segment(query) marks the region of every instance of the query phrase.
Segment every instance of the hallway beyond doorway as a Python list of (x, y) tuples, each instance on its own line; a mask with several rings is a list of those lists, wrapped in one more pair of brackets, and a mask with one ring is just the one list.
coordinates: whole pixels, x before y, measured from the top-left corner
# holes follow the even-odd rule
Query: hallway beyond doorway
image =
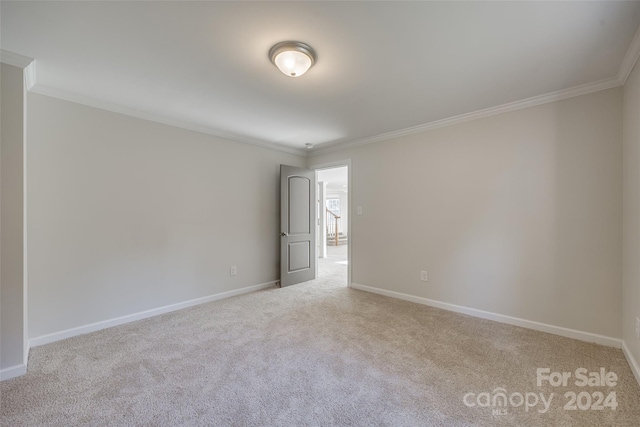
[(351, 222), (350, 171), (351, 166), (350, 159), (330, 164), (316, 165), (317, 195), (317, 267), (316, 278), (330, 280), (339, 286), (349, 286), (351, 270), (350, 262), (351, 252), (350, 240), (351, 236), (349, 231)]

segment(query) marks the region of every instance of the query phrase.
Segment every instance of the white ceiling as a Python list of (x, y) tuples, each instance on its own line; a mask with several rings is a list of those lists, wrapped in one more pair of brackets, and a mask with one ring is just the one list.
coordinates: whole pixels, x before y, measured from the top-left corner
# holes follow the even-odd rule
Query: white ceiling
[(325, 182), (327, 185), (327, 189), (331, 190), (348, 192), (348, 167), (337, 167), (335, 168), (318, 170), (317, 175), (317, 182)]
[[(596, 82), (615, 82), (640, 22), (640, 2), (521, 2), (88, 2), (1, 2), (1, 49), (36, 59), (37, 84), (33, 90), (244, 141), (302, 150), (306, 142), (322, 146), (362, 140), (517, 101)], [(267, 54), (272, 44), (291, 39), (308, 43), (317, 51), (317, 63), (306, 75), (295, 79), (284, 76), (270, 63)]]

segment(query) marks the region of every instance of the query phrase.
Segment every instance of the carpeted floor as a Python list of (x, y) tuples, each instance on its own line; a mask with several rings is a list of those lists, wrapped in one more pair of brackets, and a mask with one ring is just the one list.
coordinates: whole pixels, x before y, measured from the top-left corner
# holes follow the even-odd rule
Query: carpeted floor
[[(640, 426), (640, 389), (621, 351), (614, 349), (448, 312), (344, 287), (347, 266), (330, 257), (320, 265), (322, 277), (316, 281), (281, 289), (275, 288), (215, 302), (31, 349), (28, 375), (1, 383), (1, 426), (143, 425), (148, 426), (301, 426), (305, 425), (372, 426), (455, 426), (459, 425), (568, 426)], [(597, 372), (602, 367), (618, 375), (616, 386), (576, 387), (574, 374), (566, 387), (536, 386), (536, 368), (572, 372), (581, 367)], [(618, 408), (564, 410), (566, 392), (587, 393), (589, 400), (615, 392)], [(501, 387), (514, 404), (492, 406), (494, 390)], [(555, 394), (546, 413), (542, 402), (534, 406), (534, 396)], [(587, 397), (584, 393), (577, 402), (586, 409)], [(519, 404), (518, 392), (531, 405)]]

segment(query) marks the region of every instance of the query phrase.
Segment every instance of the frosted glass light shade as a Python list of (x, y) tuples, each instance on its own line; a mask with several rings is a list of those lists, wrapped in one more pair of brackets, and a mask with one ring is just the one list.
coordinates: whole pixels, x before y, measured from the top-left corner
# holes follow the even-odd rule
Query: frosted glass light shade
[(291, 77), (298, 77), (306, 73), (310, 67), (315, 63), (315, 55), (310, 46), (300, 42), (283, 42), (277, 44), (270, 49), (270, 59), (278, 68), (284, 74)]
[(298, 77), (306, 73), (312, 64), (311, 59), (306, 54), (296, 51), (285, 51), (278, 54), (274, 59), (276, 66), (285, 74), (292, 77)]

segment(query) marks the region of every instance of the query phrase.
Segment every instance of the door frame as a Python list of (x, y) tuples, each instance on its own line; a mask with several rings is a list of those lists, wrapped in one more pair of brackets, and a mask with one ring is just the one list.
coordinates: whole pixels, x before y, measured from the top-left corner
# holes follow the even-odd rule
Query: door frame
[[(348, 231), (348, 243), (347, 258), (348, 262), (347, 267), (347, 287), (352, 287), (352, 238), (353, 234), (352, 219), (354, 210), (352, 208), (352, 163), (351, 159), (345, 159), (332, 162), (310, 165), (309, 169), (315, 170), (317, 183), (317, 174), (319, 170), (337, 168), (346, 166), (348, 170), (347, 196), (348, 202), (348, 219), (347, 223)], [(315, 261), (316, 263), (316, 279), (318, 274), (318, 257), (316, 253)], [(319, 218), (316, 218), (316, 236), (319, 228), (318, 222)]]

